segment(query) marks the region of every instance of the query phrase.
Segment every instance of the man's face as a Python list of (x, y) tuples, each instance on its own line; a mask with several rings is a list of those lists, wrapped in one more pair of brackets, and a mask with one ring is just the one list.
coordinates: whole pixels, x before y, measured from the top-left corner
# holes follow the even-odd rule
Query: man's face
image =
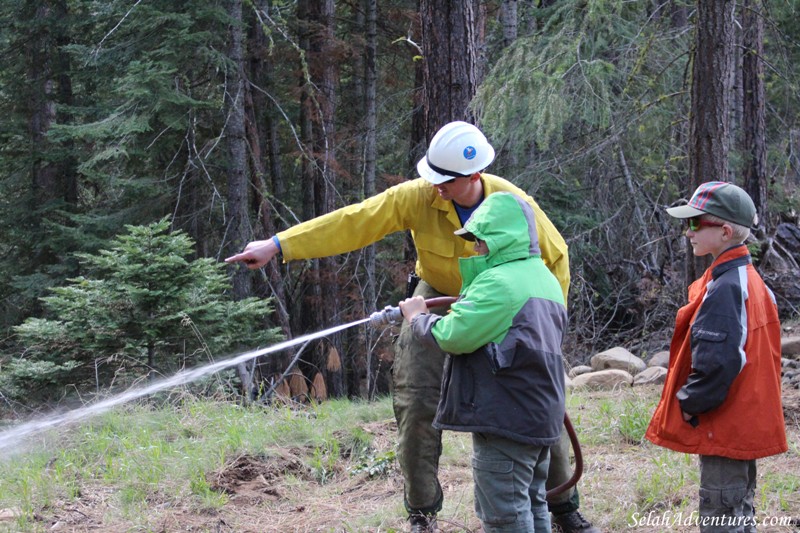
[(479, 255), (488, 255), (489, 251), (488, 247), (485, 241), (478, 239), (476, 239), (474, 247), (474, 251)]
[(471, 207), (475, 202), (475, 191), (476, 183), (480, 183), (478, 173), (472, 176), (460, 177), (454, 178), (438, 185), (433, 185), (442, 199), (446, 201), (453, 201), (458, 204), (467, 207)]

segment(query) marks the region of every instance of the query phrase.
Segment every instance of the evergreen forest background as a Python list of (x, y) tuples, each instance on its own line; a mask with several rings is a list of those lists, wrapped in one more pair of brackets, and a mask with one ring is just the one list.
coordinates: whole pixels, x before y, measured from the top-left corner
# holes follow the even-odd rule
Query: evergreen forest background
[[(684, 301), (686, 283), (705, 267), (688, 254), (681, 227), (663, 211), (704, 181), (723, 179), (744, 186), (756, 201), (761, 219), (748, 246), (769, 285), (776, 291), (783, 319), (798, 315), (798, 236), (800, 2), (793, 0), (464, 0), (193, 0), (0, 0), (0, 411), (19, 414), (26, 405), (104, 393), (239, 352), (362, 318), (402, 298), (414, 257), (406, 235), (398, 234), (346, 256), (286, 264), (274, 262), (256, 273), (221, 262), (249, 242), (416, 177), (414, 166), (434, 132), (449, 120), (468, 120), (479, 124), (499, 153), (489, 172), (507, 178), (535, 197), (569, 243), (572, 280), (567, 357), (579, 363), (596, 350), (622, 344), (643, 354), (666, 348), (675, 311)], [(232, 368), (225, 379), (196, 384), (205, 393), (264, 399), (277, 390), (289, 395), (370, 397), (388, 390), (392, 334), (359, 326), (299, 349)]]

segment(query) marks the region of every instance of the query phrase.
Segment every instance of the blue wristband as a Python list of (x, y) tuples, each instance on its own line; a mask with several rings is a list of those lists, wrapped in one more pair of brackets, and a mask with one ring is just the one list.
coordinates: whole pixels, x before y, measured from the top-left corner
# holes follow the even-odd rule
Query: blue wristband
[(282, 252), (282, 248), (281, 247), (280, 242), (277, 236), (273, 236), (272, 239), (272, 240), (276, 246), (277, 246), (278, 250)]

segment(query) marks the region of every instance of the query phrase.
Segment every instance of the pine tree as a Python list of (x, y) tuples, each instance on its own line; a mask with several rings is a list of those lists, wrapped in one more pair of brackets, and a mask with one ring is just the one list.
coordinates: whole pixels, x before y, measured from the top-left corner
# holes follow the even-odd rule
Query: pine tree
[(62, 390), (54, 385), (71, 384), (79, 391), (128, 384), (145, 376), (149, 378), (170, 375), (179, 369), (193, 366), (209, 358), (222, 356), (245, 339), (254, 345), (275, 340), (275, 332), (263, 327), (263, 319), (270, 311), (270, 301), (250, 298), (232, 302), (228, 293), (231, 289), (224, 265), (211, 259), (190, 260), (195, 243), (182, 231), (169, 232), (170, 221), (166, 218), (146, 226), (127, 226), (127, 232), (112, 240), (109, 247), (95, 254), (79, 255), (84, 275), (70, 280), (69, 284), (52, 289), (52, 295), (42, 298), (47, 318), (30, 318), (15, 329), (25, 349), (4, 368), (1, 381), (4, 391), (46, 398), (60, 397)]

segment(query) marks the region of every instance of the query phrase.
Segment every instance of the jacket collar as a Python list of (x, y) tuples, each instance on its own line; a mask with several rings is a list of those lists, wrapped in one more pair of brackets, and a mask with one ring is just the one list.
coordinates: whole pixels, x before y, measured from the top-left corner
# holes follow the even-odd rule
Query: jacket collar
[(751, 263), (751, 257), (748, 248), (743, 244), (739, 244), (726, 250), (719, 255), (710, 267), (712, 279), (716, 279), (729, 270), (743, 266)]
[(442, 199), (440, 195), (436, 192), (435, 187), (431, 187), (433, 198), (431, 203), (431, 207), (445, 212), (447, 220), (451, 223), (454, 228), (458, 229), (462, 227), (461, 223), (452, 201)]

